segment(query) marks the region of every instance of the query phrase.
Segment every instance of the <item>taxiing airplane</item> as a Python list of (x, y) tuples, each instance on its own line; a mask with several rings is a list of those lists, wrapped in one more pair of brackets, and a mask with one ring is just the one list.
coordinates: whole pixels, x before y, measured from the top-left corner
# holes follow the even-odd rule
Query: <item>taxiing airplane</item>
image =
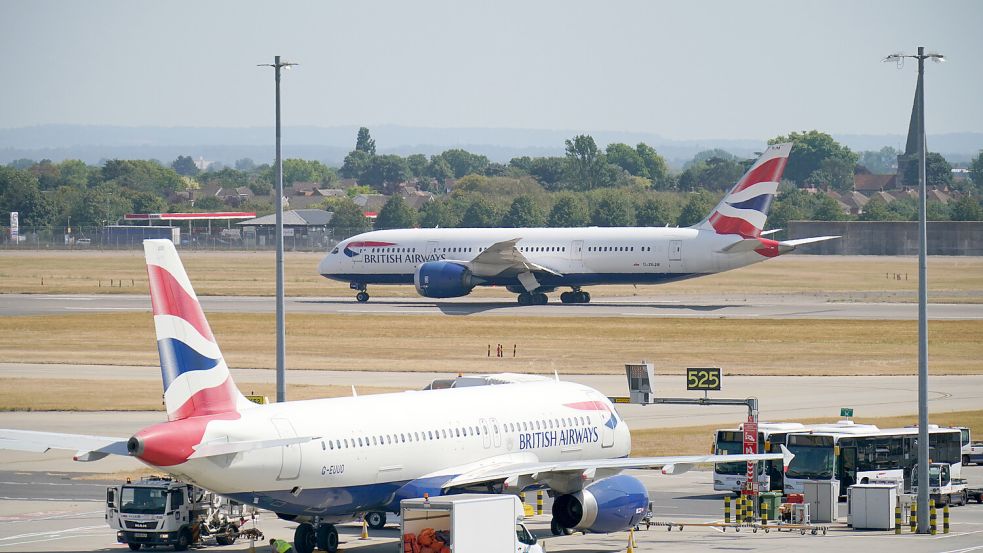
[(437, 381), (428, 390), (257, 405), (246, 400), (235, 385), (173, 244), (167, 240), (144, 241), (168, 421), (145, 428), (128, 438), (0, 429), (0, 448), (42, 452), (51, 448), (73, 450), (77, 461), (94, 461), (110, 455), (131, 455), (146, 464), (240, 502), (276, 512), (282, 518), (298, 522), (294, 545), (297, 553), (309, 553), (316, 547), (334, 553), (339, 545), (336, 523), (364, 516), (376, 526), (385, 523), (385, 512), (398, 512), (400, 499), (473, 491), (504, 494), (545, 488), (553, 495), (553, 528), (613, 533), (635, 526), (648, 508), (648, 494), (642, 481), (621, 473), (624, 469), (659, 468), (666, 474), (681, 473), (697, 463), (792, 459), (787, 454), (701, 455), (670, 457), (628, 457), (632, 445), (628, 427), (609, 400), (591, 387), (537, 376), (505, 374)]
[(468, 295), (476, 286), (503, 286), (518, 296), (519, 305), (547, 304), (547, 293), (569, 286), (572, 290), (559, 295), (562, 303), (588, 303), (591, 295), (582, 287), (609, 284), (657, 284), (708, 275), (753, 264), (791, 251), (800, 245), (836, 238), (830, 236), (778, 241), (763, 237), (767, 214), (780, 182), (792, 143), (771, 145), (703, 221), (689, 228), (636, 227), (540, 228), (470, 228), (381, 230), (360, 234), (338, 244), (319, 262), (321, 276), (350, 283), (358, 302), (367, 302), (369, 284), (414, 284), (419, 295), (431, 298), (450, 298)]

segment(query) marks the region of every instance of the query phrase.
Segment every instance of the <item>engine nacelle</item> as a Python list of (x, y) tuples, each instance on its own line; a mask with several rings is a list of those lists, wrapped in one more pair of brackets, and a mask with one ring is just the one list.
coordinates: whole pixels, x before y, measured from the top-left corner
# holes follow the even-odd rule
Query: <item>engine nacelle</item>
[(646, 488), (641, 481), (629, 475), (617, 475), (594, 482), (579, 492), (560, 496), (555, 499), (552, 508), (554, 518), (561, 527), (596, 533), (608, 533), (621, 531), (634, 527), (645, 515), (648, 507), (649, 499)]
[(433, 261), (421, 264), (414, 275), (414, 282), (417, 292), (422, 296), (432, 298), (448, 298), (464, 296), (470, 293), (476, 284), (470, 270), (458, 264), (445, 261)]

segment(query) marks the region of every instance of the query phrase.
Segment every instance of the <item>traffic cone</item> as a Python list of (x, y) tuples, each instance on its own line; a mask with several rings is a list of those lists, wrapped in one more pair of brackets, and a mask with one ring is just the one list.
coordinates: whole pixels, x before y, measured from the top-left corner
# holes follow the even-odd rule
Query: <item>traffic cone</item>
[(360, 540), (365, 540), (369, 539), (367, 522), (363, 517), (363, 522)]

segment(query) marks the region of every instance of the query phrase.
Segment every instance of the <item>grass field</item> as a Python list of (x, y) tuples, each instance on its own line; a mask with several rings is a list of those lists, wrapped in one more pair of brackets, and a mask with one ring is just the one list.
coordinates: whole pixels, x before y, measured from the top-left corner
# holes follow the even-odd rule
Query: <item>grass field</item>
[[(590, 288), (596, 298), (615, 296), (708, 294), (751, 295), (782, 293), (813, 294), (848, 301), (916, 301), (917, 281), (917, 257), (823, 256), (790, 255), (734, 271), (688, 281), (658, 286), (608, 286)], [(142, 251), (105, 252), (97, 251), (6, 251), (0, 251), (0, 293), (146, 293), (148, 288)], [(217, 252), (183, 251), (181, 255), (198, 295), (272, 295), (274, 291), (273, 252)], [(930, 257), (929, 262), (930, 302), (983, 302), (983, 257)], [(347, 284), (327, 280), (316, 273), (321, 254), (288, 252), (285, 257), (285, 291), (290, 296), (352, 296)], [(371, 292), (378, 297), (407, 297), (417, 295), (411, 286), (373, 286)], [(480, 288), (473, 293), (477, 297), (514, 297), (502, 289)]]
[[(917, 359), (917, 322), (911, 321), (681, 319), (549, 317), (488, 317), (466, 318), (441, 316), (293, 314), (287, 317), (287, 366), (293, 369), (466, 372), (597, 373), (621, 374), (624, 361), (653, 359), (660, 372), (672, 373), (688, 366), (720, 366), (728, 374), (769, 375), (882, 375), (915, 374)], [(0, 359), (23, 362), (157, 366), (158, 362), (153, 324), (148, 314), (126, 312), (0, 317)], [(231, 368), (274, 368), (275, 328), (273, 314), (211, 313), (208, 319)], [(930, 366), (933, 374), (979, 374), (983, 355), (983, 320), (935, 321), (930, 326)], [(509, 356), (516, 346), (516, 357), (487, 358), (488, 345), (502, 343)], [(366, 384), (385, 386), (384, 382)]]

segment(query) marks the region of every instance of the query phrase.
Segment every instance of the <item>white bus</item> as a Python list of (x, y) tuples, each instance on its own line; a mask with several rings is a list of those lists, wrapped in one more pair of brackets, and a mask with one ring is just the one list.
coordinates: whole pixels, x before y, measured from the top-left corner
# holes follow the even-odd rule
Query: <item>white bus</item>
[[(801, 432), (788, 433), (785, 444), (795, 456), (785, 474), (785, 493), (802, 493), (804, 481), (829, 480), (838, 484), (840, 496), (845, 496), (848, 486), (878, 480), (903, 480), (906, 492), (911, 487), (911, 469), (917, 462), (917, 447), (918, 429), (914, 427), (889, 429), (880, 429), (874, 425), (852, 424), (845, 425), (841, 423), (835, 428), (816, 428)], [(959, 429), (930, 425), (930, 462), (950, 464), (952, 477), (957, 478), (961, 476), (961, 434)]]
[[(780, 445), (784, 445), (786, 435), (792, 431), (805, 431), (808, 427), (798, 423), (775, 423), (766, 422), (758, 424), (758, 453), (780, 452)], [(738, 493), (742, 490), (747, 479), (747, 464), (743, 462), (714, 464), (714, 491), (729, 491)], [(757, 463), (758, 491), (781, 491), (783, 487), (783, 463), (779, 460)], [(717, 429), (714, 439), (713, 452), (717, 454), (743, 454), (743, 434), (741, 428)]]

